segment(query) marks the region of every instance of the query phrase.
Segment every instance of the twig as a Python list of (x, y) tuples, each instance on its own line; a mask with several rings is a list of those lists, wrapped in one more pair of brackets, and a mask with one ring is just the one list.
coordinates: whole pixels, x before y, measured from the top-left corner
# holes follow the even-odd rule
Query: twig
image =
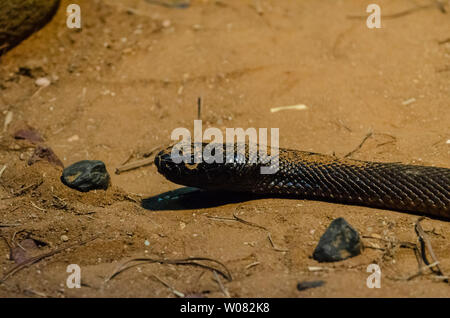
[[(420, 223), (426, 217), (421, 217), (416, 221), (415, 226), (415, 230), (417, 235), (418, 235), (422, 250), (422, 257), (425, 263), (432, 269), (432, 267), (436, 267), (437, 271), (438, 276), (446, 276), (441, 269), (439, 265), (439, 261), (436, 256), (432, 248), (431, 243), (427, 235), (423, 229)], [(429, 265), (427, 259), (426, 260), (425, 247), (429, 253), (433, 261), (433, 266)]]
[(121, 166), (117, 168), (115, 172), (117, 175), (123, 172), (139, 168), (140, 167), (146, 166), (154, 163), (154, 158), (149, 158), (145, 159)]
[(256, 266), (260, 264), (260, 262), (254, 262), (250, 264), (249, 264), (244, 268), (247, 269), (248, 269), (252, 267)]
[(288, 252), (288, 250), (277, 248), (274, 243), (271, 236), (271, 234), (269, 231), (268, 236), (269, 242), (270, 242), (272, 246), (275, 251), (284, 252)]
[(344, 158), (350, 157), (352, 155), (356, 152), (361, 149), (361, 148), (368, 139), (373, 136), (373, 132), (370, 131), (363, 139), (359, 145), (353, 150), (345, 155)]
[(4, 164), (0, 171), (0, 178), (1, 178), (3, 174), (7, 167), (6, 163), (5, 166)]
[(31, 188), (36, 188), (40, 186), (44, 181), (45, 180), (41, 180), (37, 183), (34, 183), (23, 188), (18, 190), (13, 193), (14, 196), (18, 196), (22, 194), (26, 191)]
[(175, 143), (171, 143), (168, 145), (161, 145), (156, 147), (152, 149), (147, 153), (146, 152), (145, 156), (150, 158), (148, 158), (130, 163), (128, 164), (124, 164), (118, 167), (115, 172), (117, 175), (123, 172), (139, 168), (145, 166), (150, 165), (154, 163), (154, 156), (151, 156), (158, 150), (167, 147), (173, 146), (174, 144)]
[(37, 209), (42, 211), (45, 212), (46, 212), (46, 210), (37, 206), (36, 204), (31, 201), (30, 200), (31, 205)]
[(4, 274), (4, 275), (0, 280), (0, 284), (2, 283), (15, 274), (21, 270), (34, 264), (48, 257), (55, 255), (68, 249), (71, 248), (84, 245), (96, 239), (98, 237), (96, 236), (92, 238), (85, 241), (83, 241), (68, 245), (68, 246), (56, 249), (47, 253), (42, 254), (34, 257), (32, 257), (19, 264), (15, 266)]
[(19, 226), (22, 224), (16, 223), (17, 224), (12, 224), (0, 223), (0, 228), (5, 227), (12, 227)]
[[(188, 258), (171, 260), (165, 259), (141, 258), (135, 258), (127, 261), (121, 265), (119, 267), (111, 276), (106, 279), (105, 283), (109, 281), (121, 273), (131, 268), (145, 263), (149, 264), (156, 263), (164, 264), (185, 265), (189, 265), (196, 266), (208, 269), (212, 271), (216, 271), (220, 274), (225, 278), (230, 281), (232, 280), (231, 272), (228, 269), (224, 264), (216, 260), (210, 258), (202, 257), (190, 257)], [(219, 270), (211, 266), (200, 263), (197, 261), (209, 261), (218, 264), (224, 268), (224, 271)], [(139, 262), (128, 266), (127, 265), (133, 262)]]
[(422, 275), (426, 269), (430, 268), (430, 269), (435, 266), (438, 266), (439, 263), (437, 262), (424, 266), (422, 266), (417, 273), (410, 276), (405, 279), (408, 280), (408, 281), (413, 279), (414, 278)]
[(232, 222), (238, 221), (234, 218), (221, 217), (213, 216), (206, 216), (207, 218), (215, 220), (224, 221), (234, 221)]
[(230, 295), (228, 291), (224, 286), (221, 281), (216, 271), (213, 271), (214, 276), (214, 280), (216, 281), (220, 288), (222, 292), (225, 296), (226, 298), (230, 298)]
[(266, 228), (262, 226), (245, 220), (240, 218), (235, 214), (237, 213), (233, 213), (233, 216), (236, 220), (237, 221), (247, 225), (259, 228), (264, 230), (270, 233), (270, 231)]
[(218, 217), (211, 216), (207, 216), (207, 218), (213, 219), (221, 221), (234, 221), (242, 223), (246, 225), (247, 225), (261, 229), (267, 232), (268, 234), (268, 239), (272, 247), (275, 251), (282, 252), (286, 252), (289, 250), (281, 249), (277, 247), (276, 247), (271, 237), (271, 232), (266, 228), (262, 226), (245, 220), (237, 216), (236, 213), (232, 213), (234, 218)]
[[(437, 265), (439, 263), (432, 263), (432, 264), (421, 267), (418, 272), (407, 277), (388, 277), (389, 279), (397, 281), (409, 281), (415, 278), (424, 274), (425, 270), (432, 267)], [(438, 276), (436, 277), (440, 277), (442, 276)]]
[(125, 161), (121, 164), (122, 166), (126, 164), (130, 161), (134, 154), (134, 150), (133, 149)]
[(185, 297), (185, 294), (177, 290), (173, 287), (167, 283), (165, 282), (156, 275), (151, 273), (150, 275), (153, 277), (166, 287), (175, 295), (178, 297), (183, 298)]

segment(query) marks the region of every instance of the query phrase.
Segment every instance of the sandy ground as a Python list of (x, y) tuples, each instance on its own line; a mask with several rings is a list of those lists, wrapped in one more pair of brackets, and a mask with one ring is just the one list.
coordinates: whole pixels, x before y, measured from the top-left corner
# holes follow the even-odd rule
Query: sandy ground
[[(419, 269), (413, 249), (397, 247), (399, 241), (418, 243), (414, 228), (418, 215), (353, 206), (301, 200), (266, 199), (235, 202), (230, 198), (204, 205), (188, 200), (187, 206), (163, 208), (156, 211), (142, 208), (140, 201), (181, 187), (165, 180), (151, 165), (117, 175), (113, 171), (128, 159), (130, 163), (143, 158), (154, 148), (169, 143), (171, 130), (180, 126), (192, 129), (197, 113), (197, 97), (202, 96), (204, 127), (279, 127), (280, 146), (343, 156), (357, 147), (370, 130), (374, 133), (352, 157), (357, 159), (431, 165), (450, 168), (450, 111), (450, 15), (432, 6), (396, 14), (433, 1), (377, 1), (382, 9), (382, 29), (367, 29), (364, 19), (350, 19), (349, 15), (367, 15), (365, 8), (371, 1), (237, 1), (193, 1), (188, 9), (169, 8), (137, 0), (80, 0), (83, 27), (80, 32), (65, 27), (65, 8), (71, 1), (64, 1), (55, 19), (47, 26), (0, 59), (0, 107), (3, 122), (9, 111), (14, 117), (1, 136), (0, 167), (6, 165), (0, 180), (0, 234), (7, 240), (0, 240), (0, 274), (5, 275), (15, 264), (7, 244), (14, 246), (29, 237), (39, 244), (27, 252), (33, 256), (69, 247), (11, 275), (0, 287), (0, 297), (177, 297), (165, 284), (186, 295), (221, 297), (226, 296), (210, 268), (169, 264), (142, 264), (106, 281), (124, 261), (139, 257), (174, 260), (190, 257), (207, 257), (225, 264), (233, 279), (217, 276), (231, 297), (450, 297), (450, 285), (435, 280), (430, 273), (405, 281)], [(35, 145), (12, 137), (14, 130), (27, 125), (37, 129), (65, 166), (83, 159), (103, 159), (112, 177), (112, 186), (107, 190), (83, 194), (60, 184), (61, 168), (43, 161), (27, 165)], [(376, 239), (363, 238), (366, 248), (360, 256), (339, 263), (321, 264), (310, 258), (315, 246), (331, 220), (342, 216), (362, 234)], [(429, 218), (423, 222), (444, 273), (450, 273), (450, 222)], [(79, 264), (82, 275), (82, 288), (73, 290), (66, 286), (68, 264)], [(368, 264), (380, 265), (383, 276), (379, 290), (366, 287)], [(300, 291), (296, 290), (298, 281), (325, 280), (323, 287)], [(270, 113), (270, 107), (305, 104), (309, 109)], [(42, 75), (52, 80), (50, 87), (37, 88), (35, 80)], [(220, 219), (234, 216), (266, 228)], [(219, 264), (209, 262), (215, 269), (224, 270)], [(96, 238), (82, 246), (77, 242)]]

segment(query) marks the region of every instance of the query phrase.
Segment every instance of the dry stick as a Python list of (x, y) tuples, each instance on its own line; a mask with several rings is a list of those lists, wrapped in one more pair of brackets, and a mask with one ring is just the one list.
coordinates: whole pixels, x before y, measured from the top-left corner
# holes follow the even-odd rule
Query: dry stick
[(429, 268), (432, 269), (432, 267), (437, 266), (438, 266), (439, 263), (438, 262), (434, 262), (434, 263), (424, 266), (421, 267), (417, 273), (410, 276), (405, 279), (408, 281), (413, 279), (424, 274), (425, 270)]
[(212, 217), (208, 216), (208, 218), (226, 221), (236, 221), (244, 224), (247, 225), (259, 228), (268, 232), (268, 239), (272, 247), (275, 251), (282, 252), (286, 252), (289, 250), (281, 249), (277, 247), (276, 247), (273, 241), (271, 236), (271, 232), (266, 228), (257, 224), (250, 222), (238, 217), (234, 212), (233, 215), (234, 219), (221, 217)]
[(214, 280), (216, 281), (219, 286), (219, 287), (224, 295), (228, 298), (230, 298), (230, 295), (228, 291), (224, 286), (221, 281), (216, 271), (213, 271), (214, 276)]
[(0, 223), (0, 228), (5, 227), (12, 227), (19, 226), (22, 225), (18, 223), (14, 224), (10, 224)]
[[(439, 261), (436, 256), (432, 248), (431, 243), (427, 235), (423, 229), (420, 223), (426, 217), (421, 217), (416, 221), (415, 226), (415, 230), (418, 236), (419, 236), (419, 239), (422, 249), (423, 250), (425, 246), (434, 262), (432, 265), (434, 266), (429, 265), (430, 269), (431, 268), (435, 266), (437, 269), (437, 274), (440, 276), (445, 276), (439, 265)], [(422, 257), (426, 264), (428, 265), (428, 262), (427, 262), (425, 253), (423, 252)]]
[[(150, 157), (139, 161), (137, 161), (127, 164), (122, 165), (116, 169), (115, 174), (119, 174), (123, 172), (139, 168), (144, 166), (149, 165), (154, 163), (154, 157), (152, 156), (151, 155), (158, 150), (164, 148), (165, 146), (165, 145), (162, 146), (158, 146), (150, 150), (147, 154), (147, 155), (152, 157)], [(173, 143), (171, 143), (166, 147), (169, 147), (173, 145)]]
[(96, 236), (92, 238), (85, 241), (78, 242), (61, 248), (56, 249), (56, 250), (33, 257), (30, 258), (19, 264), (15, 266), (4, 274), (4, 275), (0, 280), (0, 284), (7, 280), (7, 279), (21, 270), (34, 264), (46, 258), (54, 255), (64, 251), (70, 248), (71, 248), (84, 245), (98, 238), (98, 236)]
[(257, 224), (250, 222), (236, 216), (235, 212), (233, 215), (234, 218), (216, 217), (207, 216), (208, 218), (213, 219), (224, 221), (236, 221), (244, 224), (247, 225), (259, 228), (268, 232), (268, 239), (272, 247), (275, 251), (282, 252), (286, 252), (289, 250), (281, 249), (277, 247), (276, 247), (273, 241), (271, 236), (271, 232), (266, 228)]
[(242, 219), (235, 214), (237, 213), (233, 213), (233, 216), (237, 222), (240, 222), (246, 225), (252, 226), (256, 227), (265, 231), (267, 231), (267, 237), (269, 240), (270, 244), (275, 251), (280, 252), (288, 252), (288, 250), (286, 250), (276, 247), (272, 239), (272, 236), (269, 230), (263, 226)]
[(7, 165), (5, 165), (1, 168), (0, 173), (0, 178), (1, 178), (3, 174), (7, 167)]
[[(362, 238), (375, 239), (380, 240), (384, 242), (393, 244), (393, 246), (391, 247), (387, 246), (386, 248), (380, 248), (381, 250), (386, 251), (391, 248), (393, 248), (397, 245), (402, 248), (408, 248), (413, 249), (416, 259), (418, 263), (419, 272), (424, 265), (423, 261), (422, 256), (418, 247), (416, 244), (410, 242), (402, 241), (397, 242), (386, 239), (384, 239), (380, 237), (376, 237), (368, 235), (362, 235)], [(373, 247), (364, 245), (364, 247), (372, 248), (376, 249)]]
[(185, 297), (184, 293), (181, 292), (177, 290), (167, 283), (165, 282), (156, 275), (151, 273), (149, 274), (153, 277), (166, 287), (175, 295), (178, 297), (183, 298)]
[(39, 181), (41, 182), (35, 183), (34, 183), (25, 187), (14, 192), (13, 195), (17, 196), (22, 194), (26, 191), (31, 188), (36, 187), (36, 188), (43, 184), (44, 180)]
[(122, 166), (126, 164), (130, 161), (134, 154), (134, 150), (133, 149), (125, 161), (121, 164)]
[(37, 206), (34, 202), (30, 201), (31, 205), (37, 209), (42, 211), (45, 212), (46, 212), (46, 210)]
[[(230, 281), (232, 280), (231, 272), (228, 269), (224, 264), (216, 260), (210, 258), (202, 257), (188, 257), (190, 258), (170, 260), (166, 259), (141, 258), (137, 258), (127, 261), (120, 266), (111, 276), (106, 279), (105, 283), (106, 283), (121, 273), (129, 269), (146, 263), (150, 264), (155, 263), (165, 264), (182, 265), (190, 265), (208, 269), (212, 271), (216, 271), (220, 274), (225, 278)], [(199, 261), (208, 261), (213, 262), (222, 266), (226, 271), (222, 271), (207, 265), (196, 262)], [(127, 266), (126, 265), (133, 262), (138, 262), (138, 263)]]
[(270, 242), (274, 250), (280, 252), (287, 252), (289, 251), (285, 249), (281, 249), (277, 247), (276, 247), (272, 239), (271, 234), (269, 231), (268, 236), (269, 242)]
[(117, 168), (116, 169), (115, 173), (118, 174), (122, 173), (123, 172), (131, 170), (148, 165), (153, 164), (154, 162), (154, 158), (148, 158), (146, 159), (145, 159), (128, 164), (123, 165)]
[(249, 264), (244, 268), (246, 269), (250, 269), (252, 267), (256, 266), (260, 264), (260, 262), (256, 261), (258, 262), (254, 262), (250, 264)]
[(247, 225), (259, 228), (264, 230), (270, 233), (270, 231), (266, 228), (257, 224), (250, 222), (240, 218), (234, 213), (233, 212), (233, 216), (236, 220), (237, 221)]
[(221, 217), (211, 216), (206, 216), (207, 218), (215, 220), (226, 221), (234, 221), (232, 222), (238, 221), (234, 218)]
[(367, 140), (369, 138), (373, 136), (373, 132), (369, 132), (363, 139), (361, 143), (353, 150), (344, 156), (344, 158), (350, 157), (352, 155), (359, 150), (360, 150), (363, 145)]
[[(417, 273), (411, 275), (406, 277), (390, 277), (388, 276), (389, 279), (396, 281), (409, 281), (424, 274), (426, 269), (430, 268), (437, 265), (437, 263), (433, 263), (429, 265), (426, 265), (420, 268)], [(439, 278), (442, 276), (438, 276)]]

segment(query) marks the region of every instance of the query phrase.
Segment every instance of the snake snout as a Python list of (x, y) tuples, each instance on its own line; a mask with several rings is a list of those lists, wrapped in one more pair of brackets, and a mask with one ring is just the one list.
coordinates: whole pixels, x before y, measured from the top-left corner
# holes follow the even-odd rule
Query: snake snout
[(160, 151), (156, 157), (155, 156), (154, 162), (157, 168), (159, 173), (160, 173), (166, 176), (167, 172), (174, 170), (175, 164), (172, 160), (170, 154), (164, 151)]

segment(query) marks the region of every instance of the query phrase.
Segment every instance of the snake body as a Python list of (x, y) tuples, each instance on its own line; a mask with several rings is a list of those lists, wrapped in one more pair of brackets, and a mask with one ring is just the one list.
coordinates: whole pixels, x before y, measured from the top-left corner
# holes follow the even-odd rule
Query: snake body
[[(261, 174), (261, 166), (270, 164), (261, 160), (259, 152), (253, 151), (247, 145), (241, 156), (234, 145), (235, 153), (232, 160), (225, 160), (226, 144), (216, 144), (215, 155), (223, 156), (224, 162), (176, 163), (172, 155), (173, 146), (161, 151), (154, 159), (159, 172), (169, 180), (178, 184), (210, 190), (220, 190), (246, 192), (271, 196), (286, 196), (366, 206), (370, 207), (403, 211), (435, 216), (450, 219), (450, 169), (446, 168), (395, 163), (386, 163), (337, 158), (333, 156), (309, 152), (280, 148), (278, 156), (278, 171), (273, 174)], [(205, 149), (206, 144), (201, 144), (201, 150)]]

